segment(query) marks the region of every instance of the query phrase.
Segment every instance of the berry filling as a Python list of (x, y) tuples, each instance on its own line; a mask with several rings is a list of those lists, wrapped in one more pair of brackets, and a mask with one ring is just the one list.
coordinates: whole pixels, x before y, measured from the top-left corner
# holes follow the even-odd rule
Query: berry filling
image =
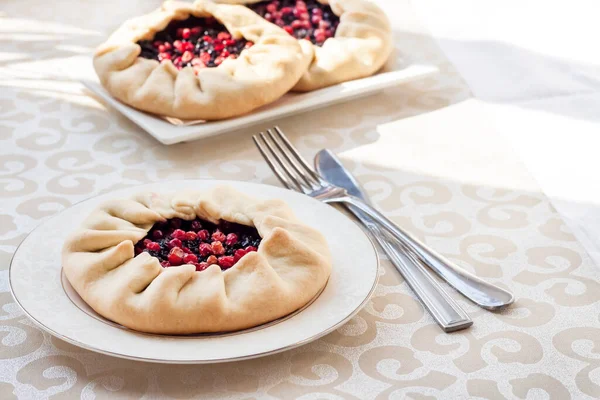
[(213, 264), (219, 265), (221, 269), (225, 270), (234, 266), (245, 254), (257, 250), (261, 240), (256, 228), (220, 220), (219, 225), (200, 219), (188, 221), (177, 218), (155, 224), (144, 238), (135, 244), (135, 255), (145, 252), (158, 259), (164, 268), (188, 264), (196, 265), (196, 271), (201, 271)]
[(242, 38), (238, 39), (233, 38), (226, 28), (214, 18), (201, 18), (190, 16), (187, 20), (173, 20), (163, 31), (157, 32), (152, 40), (142, 40), (137, 43), (142, 49), (140, 57), (157, 60), (162, 63), (170, 60), (177, 69), (181, 69), (187, 66), (191, 66), (196, 74), (203, 68), (210, 67), (217, 67), (227, 58), (235, 59), (245, 49), (251, 47), (253, 43)]
[(308, 39), (314, 44), (320, 46), (329, 38), (333, 37), (340, 21), (338, 16), (334, 14), (329, 5), (322, 4), (315, 0), (276, 0), (272, 1), (265, 1), (247, 6), (268, 21), (280, 26), (290, 34), (298, 39)]

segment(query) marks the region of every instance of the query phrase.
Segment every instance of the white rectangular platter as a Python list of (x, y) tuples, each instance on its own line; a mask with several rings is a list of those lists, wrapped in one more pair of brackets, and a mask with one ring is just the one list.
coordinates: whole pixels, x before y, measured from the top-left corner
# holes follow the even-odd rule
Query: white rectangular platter
[(186, 141), (190, 141), (217, 135), (256, 124), (299, 113), (327, 105), (347, 101), (357, 97), (362, 97), (404, 83), (420, 79), (439, 71), (435, 66), (413, 64), (401, 69), (381, 73), (365, 78), (347, 82), (311, 92), (305, 93), (288, 93), (276, 102), (262, 107), (246, 115), (221, 121), (205, 122), (194, 125), (181, 125), (177, 126), (159, 117), (140, 111), (126, 105), (115, 99), (98, 83), (90, 81), (82, 81), (84, 86), (103, 100), (162, 143), (168, 145)]

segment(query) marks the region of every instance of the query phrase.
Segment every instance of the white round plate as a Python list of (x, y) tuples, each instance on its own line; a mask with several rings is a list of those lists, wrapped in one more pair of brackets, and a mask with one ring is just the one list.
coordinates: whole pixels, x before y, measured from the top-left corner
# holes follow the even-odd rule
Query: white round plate
[[(143, 361), (167, 363), (209, 363), (242, 360), (276, 353), (308, 343), (334, 330), (344, 324), (364, 306), (375, 288), (378, 276), (378, 257), (372, 242), (353, 221), (334, 208), (303, 195), (272, 186), (232, 181), (200, 180), (183, 180), (148, 184), (120, 190), (98, 196), (75, 205), (46, 221), (33, 231), (21, 244), (14, 255), (9, 272), (10, 287), (16, 301), (28, 316), (42, 328), (58, 338), (87, 349), (114, 356)], [(290, 205), (300, 220), (322, 232), (327, 239), (333, 256), (333, 266), (330, 278), (324, 290), (313, 302), (299, 312), (262, 326), (240, 332), (212, 335), (166, 336), (135, 332), (105, 319), (86, 306), (62, 277), (60, 256), (62, 244), (67, 234), (80, 224), (92, 209), (100, 203), (110, 198), (123, 198), (142, 191), (175, 191), (183, 188), (206, 189), (219, 184), (227, 184), (254, 197), (283, 199)]]

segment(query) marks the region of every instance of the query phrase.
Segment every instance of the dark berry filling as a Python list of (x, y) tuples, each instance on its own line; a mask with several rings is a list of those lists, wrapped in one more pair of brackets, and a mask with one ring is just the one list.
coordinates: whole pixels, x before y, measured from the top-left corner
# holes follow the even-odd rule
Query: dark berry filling
[(142, 50), (140, 56), (149, 59), (153, 59), (163, 62), (170, 60), (176, 68), (181, 69), (187, 66), (192, 66), (195, 73), (205, 67), (216, 67), (228, 58), (236, 58), (244, 49), (252, 46), (253, 42), (242, 39), (234, 39), (223, 25), (213, 18), (200, 18), (191, 16), (184, 20), (174, 20), (163, 31), (157, 32), (152, 40), (142, 40), (138, 42)]
[(320, 46), (329, 38), (333, 37), (340, 21), (338, 16), (334, 14), (329, 5), (322, 4), (315, 0), (276, 0), (272, 1), (265, 1), (247, 6), (268, 21), (280, 26), (290, 34), (298, 39), (308, 39), (314, 44)]
[(224, 270), (233, 267), (245, 254), (257, 250), (261, 240), (256, 228), (220, 220), (219, 225), (200, 219), (188, 221), (177, 218), (155, 224), (144, 238), (135, 244), (135, 255), (145, 252), (158, 259), (163, 267), (175, 267), (180, 265), (189, 264), (195, 265), (197, 271), (201, 271), (213, 264), (218, 264)]

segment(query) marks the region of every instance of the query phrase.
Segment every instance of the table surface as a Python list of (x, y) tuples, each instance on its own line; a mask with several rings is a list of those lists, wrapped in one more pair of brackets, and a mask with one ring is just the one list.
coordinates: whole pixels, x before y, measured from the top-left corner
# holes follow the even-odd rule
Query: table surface
[(452, 292), (475, 321), (471, 329), (447, 335), (441, 332), (388, 261), (382, 258), (380, 283), (372, 300), (352, 321), (334, 333), (301, 348), (256, 360), (209, 366), (168, 366), (121, 360), (80, 349), (41, 332), (19, 310), (8, 291), (8, 262), (18, 243), (41, 221), (70, 205), (98, 193), (150, 181), (184, 178), (219, 178), (278, 184), (250, 142), (250, 136), (264, 125), (201, 141), (164, 147), (120, 115), (88, 96), (76, 80), (93, 77), (89, 56), (94, 47), (125, 18), (155, 8), (156, 1), (103, 2), (5, 0), (0, 18), (0, 297), (0, 398), (89, 398), (110, 396), (156, 398), (346, 398), (369, 399), (398, 398), (540, 398), (545, 391), (557, 399), (600, 397), (600, 272), (527, 170), (507, 138), (497, 133), (487, 107), (479, 101), (421, 24), (408, 0), (380, 1), (393, 20), (397, 53), (401, 59), (436, 64), (441, 72), (436, 76), (361, 99), (277, 121), (308, 158), (325, 146), (337, 152), (365, 186), (377, 205), (395, 220), (459, 265), (515, 292), (518, 299), (513, 307), (497, 314), (481, 310)]
[[(509, 6), (501, 2), (470, 0), (459, 0), (441, 3), (435, 0), (417, 0), (415, 4), (418, 14), (431, 31), (436, 41), (464, 78), (476, 97), (484, 101), (497, 130), (509, 140), (552, 203), (598, 266), (600, 262), (600, 185), (595, 184), (600, 166), (600, 158), (596, 156), (600, 145), (600, 114), (600, 52), (592, 51), (600, 34), (600, 25), (596, 23), (596, 17), (600, 11), (600, 3), (592, 0), (579, 0), (569, 3), (534, 0)], [(556, 29), (556, 21), (561, 22), (561, 29)]]

